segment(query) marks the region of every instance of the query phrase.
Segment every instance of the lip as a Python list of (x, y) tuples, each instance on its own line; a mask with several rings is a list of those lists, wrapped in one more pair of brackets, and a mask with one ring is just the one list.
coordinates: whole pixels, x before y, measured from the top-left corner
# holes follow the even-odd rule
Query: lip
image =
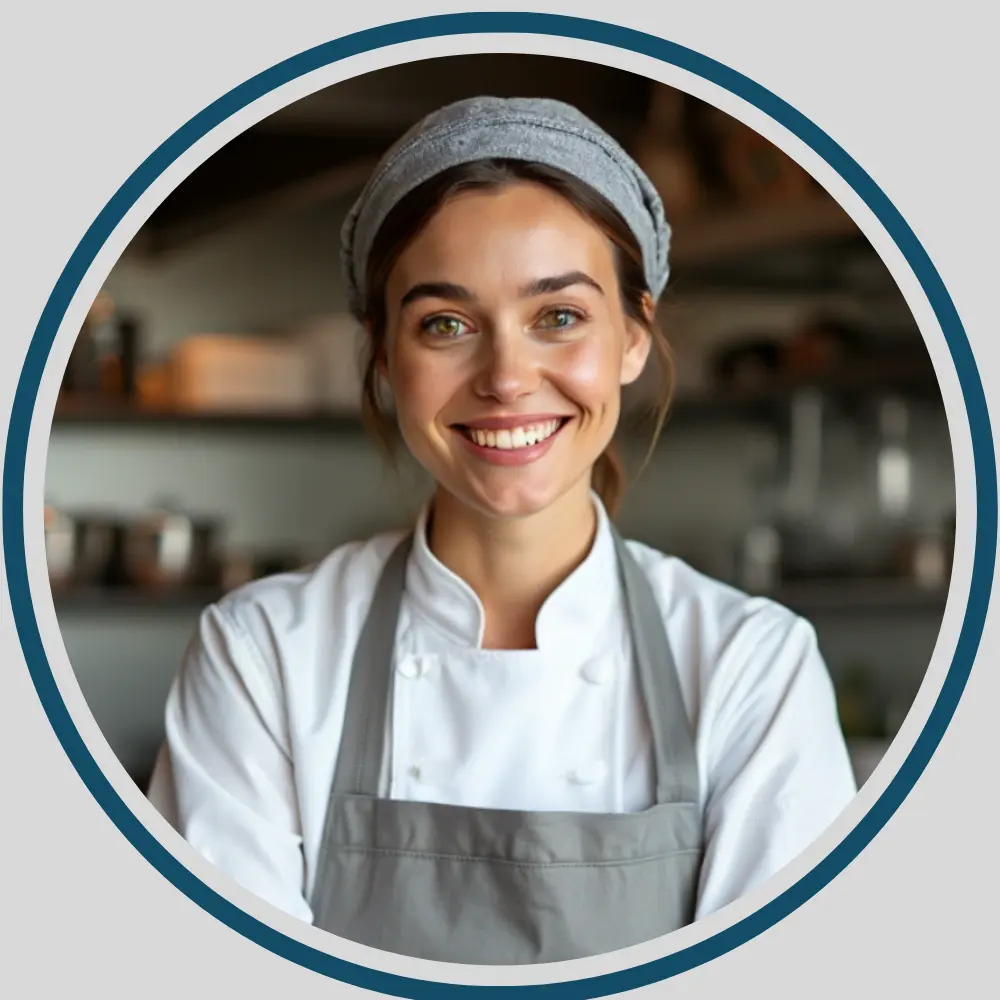
[(569, 414), (551, 413), (543, 413), (539, 414), (515, 414), (507, 416), (494, 416), (466, 422), (457, 422), (451, 426), (458, 428), (466, 428), (480, 430), (497, 430), (528, 426), (543, 423), (552, 420), (566, 420), (570, 418)]
[[(538, 460), (546, 454), (572, 419), (557, 414), (545, 417), (515, 418), (492, 418), (496, 419), (515, 419), (516, 422), (505, 424), (492, 424), (488, 426), (480, 422), (473, 424), (455, 425), (452, 429), (473, 455), (493, 465), (507, 467), (527, 465)], [(557, 418), (562, 421), (561, 426), (552, 434), (542, 441), (527, 447), (513, 449), (502, 449), (480, 445), (463, 433), (460, 427), (469, 427), (482, 430), (493, 429), (504, 429)]]

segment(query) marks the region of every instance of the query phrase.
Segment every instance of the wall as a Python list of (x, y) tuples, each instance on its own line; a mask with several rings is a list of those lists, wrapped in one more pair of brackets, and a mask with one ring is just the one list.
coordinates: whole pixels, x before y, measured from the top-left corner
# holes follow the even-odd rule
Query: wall
[(182, 337), (195, 333), (215, 332), (244, 333), (280, 329), (306, 318), (338, 310), (343, 300), (339, 266), (339, 228), (348, 203), (342, 199), (249, 219), (193, 242), (180, 251), (149, 260), (125, 256), (107, 277), (106, 288), (124, 309), (137, 312), (144, 323), (144, 334), (152, 354), (160, 354)]

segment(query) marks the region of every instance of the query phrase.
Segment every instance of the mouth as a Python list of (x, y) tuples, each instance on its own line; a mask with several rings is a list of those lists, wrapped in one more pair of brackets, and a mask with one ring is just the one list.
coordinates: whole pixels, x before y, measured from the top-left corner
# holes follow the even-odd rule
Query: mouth
[(518, 465), (533, 461), (547, 452), (559, 434), (572, 418), (563, 416), (554, 416), (541, 419), (529, 419), (519, 425), (508, 419), (494, 421), (491, 423), (502, 423), (507, 426), (485, 426), (492, 421), (479, 422), (475, 425), (453, 424), (453, 429), (466, 441), (469, 448), (479, 457), (494, 464), (505, 465)]
[(480, 447), (505, 451), (529, 448), (549, 439), (559, 432), (570, 418), (560, 417), (506, 428), (495, 428), (475, 427), (464, 425), (455, 425), (455, 429), (473, 443)]

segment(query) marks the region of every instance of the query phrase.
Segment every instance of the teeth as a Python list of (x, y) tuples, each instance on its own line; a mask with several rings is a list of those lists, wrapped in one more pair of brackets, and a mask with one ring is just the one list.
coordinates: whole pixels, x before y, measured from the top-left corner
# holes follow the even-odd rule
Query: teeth
[(468, 429), (467, 434), (476, 443), (481, 446), (508, 450), (528, 447), (544, 440), (553, 434), (560, 426), (560, 420), (551, 420), (543, 423), (508, 429), (490, 430)]

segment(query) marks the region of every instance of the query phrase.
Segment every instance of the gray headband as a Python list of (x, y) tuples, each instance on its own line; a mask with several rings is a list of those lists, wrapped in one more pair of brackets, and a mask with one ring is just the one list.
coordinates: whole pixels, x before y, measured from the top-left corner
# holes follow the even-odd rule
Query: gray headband
[(655, 300), (659, 298), (667, 282), (670, 231), (659, 194), (647, 176), (617, 142), (575, 108), (562, 102), (546, 99), (478, 97), (453, 103), (427, 116), (405, 134), (388, 150), (347, 216), (342, 229), (342, 260), (349, 305), (356, 318), (363, 318), (368, 257), (377, 232), (392, 209), (408, 193), (437, 174), (456, 165), (492, 158), (532, 161), (561, 170), (594, 188), (622, 215), (642, 250), (646, 283)]

